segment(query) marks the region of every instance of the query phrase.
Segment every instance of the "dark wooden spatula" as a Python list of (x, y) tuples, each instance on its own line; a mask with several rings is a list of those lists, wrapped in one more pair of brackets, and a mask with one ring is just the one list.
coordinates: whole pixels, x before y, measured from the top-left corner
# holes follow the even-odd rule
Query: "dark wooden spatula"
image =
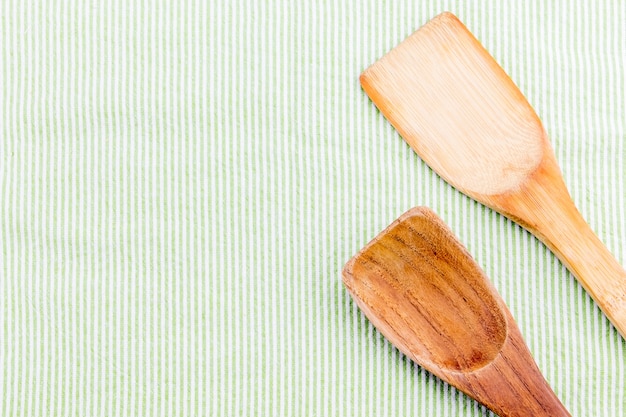
[(501, 416), (570, 416), (540, 372), (523, 340), (519, 330), (507, 307), (485, 275), (466, 250), (442, 221), (430, 210), (422, 207), (409, 210), (379, 235), (345, 265), (342, 280), (357, 304), (380, 332), (408, 357), (440, 378), (471, 396)]

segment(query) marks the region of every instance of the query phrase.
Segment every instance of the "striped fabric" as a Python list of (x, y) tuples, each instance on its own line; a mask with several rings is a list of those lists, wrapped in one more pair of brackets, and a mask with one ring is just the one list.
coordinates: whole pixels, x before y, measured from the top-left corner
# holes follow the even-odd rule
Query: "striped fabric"
[(489, 411), (407, 360), (375, 330), (349, 297), (341, 282), (342, 265), (390, 222), (412, 206), (428, 205), (445, 220), (488, 274), (513, 313), (539, 366), (566, 407), (576, 416), (626, 416), (626, 343), (560, 262), (528, 232), (449, 187), (416, 156), (371, 103), (358, 85), (359, 72), (436, 14), (447, 9), (458, 15), (516, 81), (546, 125), (572, 196), (584, 216), (621, 263), (626, 265), (626, 5), (625, 1), (335, 1), (47, 1), (6, 0), (0, 6), (0, 416), (487, 416)]

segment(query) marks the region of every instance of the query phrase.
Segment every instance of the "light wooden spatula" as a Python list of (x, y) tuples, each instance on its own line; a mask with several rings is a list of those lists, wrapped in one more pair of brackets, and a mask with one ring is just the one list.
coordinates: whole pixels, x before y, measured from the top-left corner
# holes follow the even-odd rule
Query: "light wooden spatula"
[(545, 130), (531, 106), (510, 78), (479, 42), (453, 14), (446, 12), (433, 19), (364, 71), (360, 78), (363, 88), (383, 114), (424, 161), (437, 173), (460, 191), (516, 221), (544, 242), (562, 261), (594, 299), (622, 336), (626, 339), (626, 272), (593, 232), (577, 210), (566, 188)]

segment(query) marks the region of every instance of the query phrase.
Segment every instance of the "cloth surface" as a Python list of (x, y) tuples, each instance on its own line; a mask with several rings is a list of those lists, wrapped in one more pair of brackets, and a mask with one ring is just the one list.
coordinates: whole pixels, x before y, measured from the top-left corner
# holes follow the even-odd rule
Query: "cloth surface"
[(537, 363), (562, 402), (576, 416), (626, 416), (626, 344), (575, 279), (545, 246), (517, 225), (456, 191), (428, 168), (391, 127), (359, 87), (360, 72), (441, 11), (450, 10), (466, 24), (516, 82), (544, 123), (571, 194), (581, 213), (622, 265), (626, 264), (626, 9), (625, 1), (319, 1), (167, 1), (37, 2), (9, 0), (0, 5), (0, 415), (7, 416), (354, 416), (491, 416), (487, 410), (408, 360), (379, 334), (350, 298), (340, 279), (344, 263), (399, 215), (415, 205), (429, 206), (449, 225), (491, 279), (512, 312)]

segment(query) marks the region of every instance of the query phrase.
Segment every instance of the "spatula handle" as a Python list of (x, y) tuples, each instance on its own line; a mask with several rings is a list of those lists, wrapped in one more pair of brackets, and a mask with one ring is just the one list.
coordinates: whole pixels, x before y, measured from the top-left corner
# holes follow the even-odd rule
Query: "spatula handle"
[(555, 253), (597, 303), (622, 336), (626, 339), (626, 271), (604, 245), (573, 205), (567, 206), (545, 219), (545, 225), (541, 231), (544, 241)]
[[(467, 375), (467, 381), (471, 387), (466, 391), (500, 416), (517, 417), (569, 417), (570, 415), (541, 373), (522, 338), (518, 328), (511, 315), (507, 311), (507, 319), (509, 323), (509, 334), (499, 356), (490, 364), (473, 375)], [(477, 381), (472, 381), (474, 376), (479, 376), (483, 380), (491, 382), (488, 384), (481, 384)]]
[(553, 154), (546, 150), (546, 157), (540, 166), (518, 193), (509, 196), (486, 199), (488, 204), (524, 226), (547, 245), (573, 274), (585, 289), (589, 293), (624, 339), (626, 339), (626, 272), (592, 230), (577, 209), (568, 192)]

